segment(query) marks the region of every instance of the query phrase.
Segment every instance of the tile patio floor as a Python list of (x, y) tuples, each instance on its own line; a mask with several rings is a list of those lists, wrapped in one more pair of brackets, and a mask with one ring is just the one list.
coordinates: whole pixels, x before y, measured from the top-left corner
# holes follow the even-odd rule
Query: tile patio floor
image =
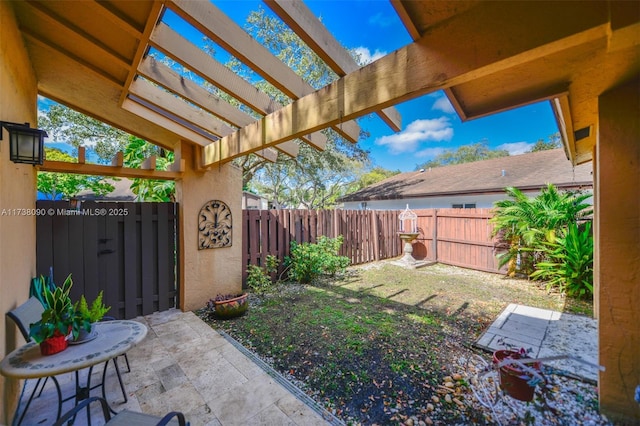
[[(476, 346), (490, 351), (506, 348), (505, 343), (520, 348), (531, 349), (528, 355), (532, 358), (543, 358), (566, 355), (578, 355), (585, 361), (596, 366), (598, 358), (597, 322), (593, 318), (515, 304), (510, 304), (476, 342)], [(553, 367), (564, 370), (573, 375), (593, 382), (597, 381), (597, 368), (583, 363), (568, 359), (545, 362)]]
[[(112, 365), (109, 366), (107, 378), (107, 399), (114, 410), (128, 409), (161, 416), (171, 411), (182, 411), (193, 426), (244, 425), (288, 425), (309, 426), (341, 423), (268, 367), (259, 359), (230, 342), (192, 313), (171, 310), (135, 319), (148, 325), (149, 331), (144, 341), (128, 352), (132, 372), (121, 374), (130, 400), (125, 405)], [(478, 340), (475, 345), (488, 350), (504, 348), (504, 342), (531, 350), (530, 356), (536, 358), (567, 354), (580, 354), (584, 360), (595, 364), (597, 360), (597, 325), (594, 319), (542, 309), (510, 304)], [(45, 393), (39, 398), (35, 399), (23, 424), (28, 425), (48, 425), (54, 422), (56, 402), (54, 387), (48, 384)], [(556, 361), (553, 365), (582, 378), (593, 380), (597, 379), (597, 369), (568, 360)], [(61, 383), (63, 395), (71, 395), (74, 383), (72, 374), (58, 376)], [(93, 384), (99, 382), (103, 366), (98, 366), (92, 377)], [(87, 425), (83, 415), (76, 421), (75, 425)], [(70, 409), (74, 404), (70, 400), (64, 404), (63, 411)], [(96, 405), (93, 411), (95, 420), (100, 408)], [(125, 370), (124, 361), (119, 360), (121, 370)], [(95, 389), (91, 395), (100, 395), (100, 389)]]
[[(109, 365), (107, 377), (107, 400), (115, 411), (127, 409), (161, 416), (171, 411), (182, 411), (193, 426), (242, 425), (322, 425), (339, 423), (336, 419), (317, 406), (311, 401), (303, 402), (306, 396), (291, 385), (261, 367), (261, 361), (248, 356), (192, 313), (172, 310), (135, 319), (148, 325), (149, 331), (144, 341), (128, 352), (132, 372), (126, 373), (125, 361), (120, 357), (119, 363), (129, 400), (124, 404), (113, 366)], [(33, 401), (23, 425), (49, 425), (55, 421), (56, 404), (55, 387), (50, 383), (41, 397)], [(74, 379), (71, 374), (59, 376), (63, 396), (73, 394)], [(92, 383), (97, 383), (102, 370), (101, 364), (92, 377)], [(76, 420), (75, 425), (87, 425), (86, 417), (82, 415)], [(102, 415), (94, 416), (91, 424), (102, 424)], [(73, 401), (66, 401), (63, 407), (63, 413), (73, 406)], [(101, 395), (100, 388), (91, 391), (92, 397)], [(99, 414), (98, 403), (92, 411)]]

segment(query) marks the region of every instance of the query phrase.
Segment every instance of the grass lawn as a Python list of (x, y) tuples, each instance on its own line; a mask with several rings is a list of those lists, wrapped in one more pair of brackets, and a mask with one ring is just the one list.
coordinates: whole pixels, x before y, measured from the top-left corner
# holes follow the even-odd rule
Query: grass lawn
[[(408, 270), (388, 264), (380, 263), (350, 269), (344, 276), (319, 280), (312, 285), (282, 284), (273, 293), (262, 296), (252, 295), (252, 304), (247, 315), (231, 321), (214, 320), (199, 312), (215, 328), (223, 330), (265, 359), (319, 402), (348, 423), (381, 424), (404, 423), (408, 420), (441, 423), (486, 423), (485, 415), (470, 404), (458, 403), (468, 396), (467, 383), (457, 375), (463, 373), (460, 361), (480, 352), (470, 347), (479, 335), (510, 302), (574, 313), (591, 314), (591, 302), (564, 299), (558, 294), (549, 294), (533, 282), (441, 265), (435, 265), (417, 270)], [(456, 378), (454, 390), (442, 391), (447, 376)], [(448, 391), (458, 402), (440, 401)]]

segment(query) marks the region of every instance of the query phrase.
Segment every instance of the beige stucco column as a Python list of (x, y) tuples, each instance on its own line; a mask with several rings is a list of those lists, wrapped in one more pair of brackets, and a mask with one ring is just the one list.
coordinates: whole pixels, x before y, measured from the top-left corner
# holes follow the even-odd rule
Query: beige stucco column
[[(182, 179), (176, 182), (176, 197), (179, 204), (180, 230), (180, 309), (191, 310), (203, 307), (209, 299), (219, 294), (228, 294), (240, 292), (242, 288), (242, 227), (241, 223), (242, 173), (240, 169), (230, 164), (215, 166), (205, 172), (194, 170), (194, 147), (184, 142), (176, 151), (176, 155), (185, 160), (186, 168)], [(232, 212), (232, 246), (228, 247), (199, 250), (198, 235), (199, 212), (205, 203), (212, 200), (221, 200), (229, 206)]]
[(633, 81), (599, 96), (599, 132), (595, 160), (596, 223), (595, 240), (597, 254), (595, 258), (595, 274), (599, 332), (599, 362), (607, 370), (600, 373), (599, 382), (601, 411), (612, 418), (633, 424), (640, 421), (640, 405), (634, 401), (634, 391), (640, 382), (640, 77)]
[[(35, 216), (24, 215), (25, 211), (18, 211), (13, 209), (35, 209), (36, 191), (36, 169), (32, 166), (12, 163), (9, 159), (9, 142), (7, 130), (3, 130), (3, 139), (0, 143), (0, 359), (25, 342), (14, 324), (6, 320), (5, 313), (27, 300), (31, 276), (35, 276), (36, 232)], [(37, 96), (36, 81), (27, 51), (15, 20), (11, 3), (2, 1), (0, 5), (0, 121), (28, 122), (34, 127), (37, 123)], [(0, 377), (0, 424), (9, 424), (13, 413), (19, 392), (20, 382)]]

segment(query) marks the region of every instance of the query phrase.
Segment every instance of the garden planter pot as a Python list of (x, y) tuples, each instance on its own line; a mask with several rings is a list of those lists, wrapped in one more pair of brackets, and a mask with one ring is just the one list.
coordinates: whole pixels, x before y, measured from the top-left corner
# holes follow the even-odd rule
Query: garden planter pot
[(40, 348), (41, 354), (45, 356), (49, 355), (53, 355), (66, 349), (68, 345), (67, 336), (60, 334), (49, 338), (40, 343)]
[(91, 329), (88, 333), (85, 329), (80, 329), (77, 338), (70, 341), (69, 344), (75, 345), (76, 344), (80, 344), (91, 341), (97, 337), (97, 331), (96, 333), (95, 323), (91, 323)]
[(246, 293), (234, 298), (221, 301), (215, 301), (215, 313), (217, 317), (225, 319), (237, 317), (243, 315), (246, 311), (248, 307), (248, 295)]
[[(516, 399), (523, 401), (532, 401), (535, 389), (535, 385), (531, 387), (528, 383), (532, 378), (531, 373), (522, 370), (519, 365), (510, 364), (499, 367), (500, 386), (507, 394)], [(520, 359), (525, 358), (519, 352), (508, 350), (496, 350), (493, 355), (493, 363), (497, 364), (506, 359)], [(536, 370), (540, 370), (540, 364), (536, 363), (527, 365)]]

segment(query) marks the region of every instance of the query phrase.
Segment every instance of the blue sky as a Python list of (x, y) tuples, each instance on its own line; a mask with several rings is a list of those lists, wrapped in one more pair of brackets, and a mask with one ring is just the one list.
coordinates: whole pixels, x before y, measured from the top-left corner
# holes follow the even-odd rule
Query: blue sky
[[(462, 145), (485, 141), (494, 149), (507, 149), (513, 154), (523, 153), (539, 139), (546, 139), (558, 130), (549, 102), (539, 103), (487, 117), (462, 123), (442, 92), (436, 92), (395, 106), (402, 116), (402, 132), (395, 133), (375, 115), (362, 118), (360, 122), (361, 127), (370, 133), (369, 137), (358, 142), (369, 151), (375, 164), (390, 169), (405, 171), (413, 170), (416, 164), (424, 162), (447, 149), (454, 149)], [(367, 62), (405, 46), (411, 39), (388, 0), (305, 0), (305, 4), (318, 16), (333, 35), (348, 49), (356, 49)], [(217, 6), (238, 23), (242, 25), (250, 11), (262, 7), (269, 12), (268, 7), (257, 1), (213, 1)]]
[[(539, 139), (546, 139), (558, 130), (549, 102), (539, 103), (487, 117), (462, 123), (442, 92), (436, 92), (395, 106), (402, 116), (402, 131), (395, 133), (375, 115), (364, 117), (359, 121), (362, 129), (371, 135), (359, 142), (364, 149), (369, 150), (374, 164), (392, 170), (409, 171), (414, 169), (416, 164), (425, 162), (446, 150), (485, 140), (492, 149), (507, 149), (513, 154), (523, 153)], [(333, 35), (348, 49), (357, 51), (364, 62), (369, 62), (402, 47), (412, 41), (388, 0), (305, 0), (305, 4), (318, 16)], [(250, 12), (261, 7), (271, 14), (270, 9), (259, 0), (214, 0), (215, 4), (232, 19), (242, 26)], [(195, 43), (202, 44), (202, 35), (184, 23), (174, 27)], [(226, 62), (225, 53), (217, 51), (216, 58), (222, 62)]]

